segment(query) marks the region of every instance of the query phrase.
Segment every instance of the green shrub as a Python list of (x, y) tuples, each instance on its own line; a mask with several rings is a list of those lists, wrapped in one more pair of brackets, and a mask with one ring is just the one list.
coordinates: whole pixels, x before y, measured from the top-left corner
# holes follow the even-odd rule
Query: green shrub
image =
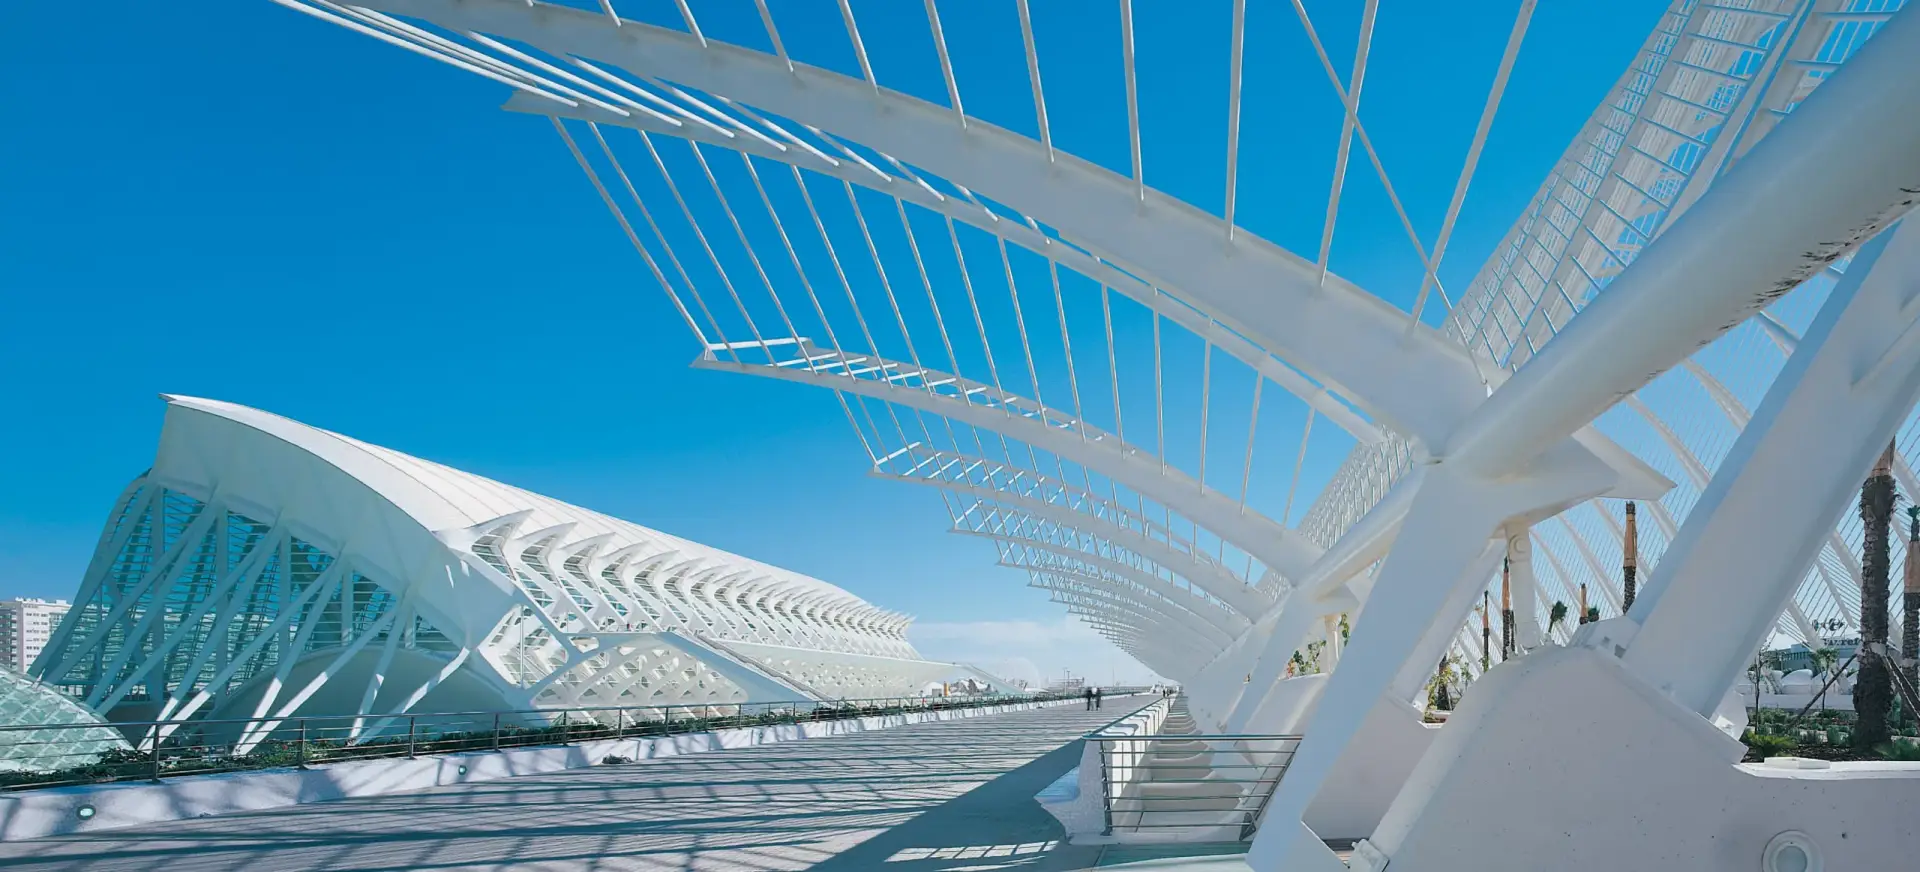
[(1920, 746), (1912, 743), (1895, 741), (1881, 746), (1875, 750), (1883, 759), (1898, 761), (1920, 761)]
[(1749, 730), (1741, 739), (1755, 755), (1763, 759), (1770, 757), (1787, 756), (1795, 748), (1795, 743), (1790, 737), (1760, 733)]

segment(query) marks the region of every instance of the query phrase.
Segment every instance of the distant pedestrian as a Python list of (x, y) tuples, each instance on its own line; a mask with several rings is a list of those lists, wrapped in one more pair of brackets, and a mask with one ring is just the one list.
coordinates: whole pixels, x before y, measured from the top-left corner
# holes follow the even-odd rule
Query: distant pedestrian
[(1094, 708), (1098, 709), (1102, 707), (1102, 690), (1096, 687), (1093, 691), (1093, 700)]
[(1095, 693), (1093, 688), (1089, 687), (1084, 689), (1083, 693), (1086, 705), (1086, 710), (1093, 710), (1095, 706)]

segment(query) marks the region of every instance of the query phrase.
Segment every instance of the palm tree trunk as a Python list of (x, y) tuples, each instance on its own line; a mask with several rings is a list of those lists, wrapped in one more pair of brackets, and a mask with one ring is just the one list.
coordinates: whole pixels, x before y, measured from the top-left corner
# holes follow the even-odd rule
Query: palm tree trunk
[(1502, 638), (1503, 642), (1502, 657), (1503, 662), (1512, 658), (1516, 650), (1514, 639), (1515, 625), (1515, 616), (1512, 603), (1510, 572), (1511, 564), (1510, 559), (1503, 559), (1502, 594)]
[(1491, 662), (1490, 633), (1490, 592), (1483, 591), (1483, 603), (1480, 611), (1482, 620), (1482, 666), (1483, 674), (1490, 668)]
[[(1890, 583), (1890, 525), (1895, 493), (1892, 469), (1894, 446), (1890, 443), (1873, 468), (1863, 486), (1859, 511), (1864, 525), (1860, 617), (1863, 649), (1874, 650), (1887, 642)], [(1886, 662), (1882, 657), (1869, 656), (1861, 659), (1854, 695), (1858, 724), (1855, 734), (1855, 746), (1867, 750), (1890, 741), (1889, 718), (1892, 694), (1891, 679)]]
[[(1909, 509), (1910, 519), (1910, 537), (1906, 554), (1904, 581), (1902, 657), (1907, 661), (1906, 672), (1909, 682), (1920, 687), (1920, 506)], [(1920, 718), (1920, 712), (1910, 712), (1909, 717)]]
[(1623, 588), (1624, 592), (1622, 610), (1623, 614), (1630, 610), (1636, 598), (1637, 580), (1637, 539), (1636, 506), (1632, 500), (1625, 503), (1625, 527), (1623, 539)]

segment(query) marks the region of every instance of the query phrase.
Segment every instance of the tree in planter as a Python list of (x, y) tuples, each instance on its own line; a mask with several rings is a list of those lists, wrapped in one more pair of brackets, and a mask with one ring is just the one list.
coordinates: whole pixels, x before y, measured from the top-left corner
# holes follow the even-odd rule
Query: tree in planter
[[(1862, 487), (1859, 510), (1863, 525), (1863, 543), (1860, 618), (1862, 646), (1870, 651), (1884, 649), (1888, 634), (1890, 547), (1890, 525), (1896, 492), (1892, 472), (1894, 445), (1890, 444), (1876, 462)], [(1869, 655), (1861, 659), (1853, 698), (1860, 720), (1854, 736), (1855, 748), (1870, 750), (1887, 743), (1890, 738), (1889, 719), (1892, 697), (1891, 677), (1884, 658)]]
[[(1822, 647), (1811, 652), (1811, 660), (1817, 674), (1823, 679), (1831, 675), (1831, 671), (1835, 666), (1838, 660), (1837, 651), (1830, 647)], [(1826, 698), (1825, 683), (1824, 681), (1820, 700), (1822, 709), (1826, 708)]]
[(1569, 609), (1566, 603), (1556, 600), (1552, 605), (1550, 609), (1548, 632), (1550, 634), (1567, 619)]

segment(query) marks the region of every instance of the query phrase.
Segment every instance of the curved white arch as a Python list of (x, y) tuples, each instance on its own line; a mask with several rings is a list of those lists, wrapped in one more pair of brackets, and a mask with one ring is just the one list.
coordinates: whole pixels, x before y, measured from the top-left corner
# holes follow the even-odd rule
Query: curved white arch
[(957, 528), (950, 531), (955, 534), (986, 539), (1043, 550), (1096, 568), (1132, 584), (1180, 607), (1189, 618), (1182, 618), (1182, 623), (1197, 632), (1218, 632), (1230, 637), (1248, 626), (1244, 618), (1152, 574), (1104, 556), (1089, 553), (1077, 548), (1040, 539), (1006, 533)]
[(941, 479), (874, 473), (877, 477), (937, 488), (983, 500), (991, 500), (1027, 514), (1111, 543), (1141, 556), (1185, 578), (1192, 584), (1225, 603), (1250, 620), (1256, 620), (1273, 604), (1255, 589), (1216, 563), (1202, 561), (1165, 543), (1083, 510), (1044, 501), (1006, 489), (984, 487)]
[[(720, 360), (709, 352), (694, 362), (694, 366), (832, 388), (937, 414), (1016, 439), (1088, 467), (1180, 513), (1256, 558), (1282, 576), (1295, 579), (1310, 569), (1321, 554), (1319, 547), (1256, 511), (1242, 509), (1238, 501), (1203, 485), (1176, 469), (1065, 412), (1049, 408), (982, 383), (927, 368), (873, 357), (826, 351), (846, 363), (838, 369), (787, 367)], [(899, 374), (893, 379), (866, 379), (843, 374), (855, 362), (860, 368)], [(904, 386), (908, 382), (940, 385), (940, 390)]]

